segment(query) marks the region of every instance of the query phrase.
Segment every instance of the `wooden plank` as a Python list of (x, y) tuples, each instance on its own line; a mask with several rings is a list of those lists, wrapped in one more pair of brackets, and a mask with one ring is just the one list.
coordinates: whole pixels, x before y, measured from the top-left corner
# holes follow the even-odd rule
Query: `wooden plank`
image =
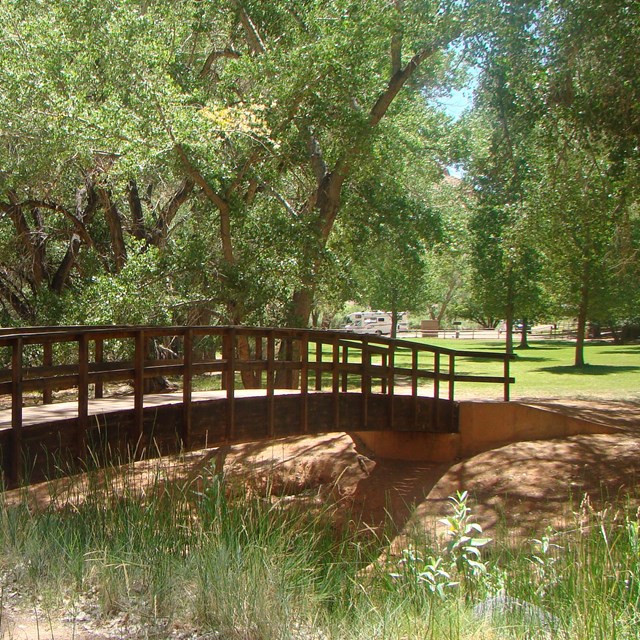
[(285, 387), (291, 390), (294, 386), (293, 368), (291, 365), (293, 362), (294, 353), (293, 346), (293, 341), (291, 338), (287, 338), (284, 342), (284, 346), (285, 360), (288, 365), (285, 370)]
[(510, 373), (510, 359), (507, 357), (505, 357), (503, 367), (504, 380), (503, 395), (504, 401), (509, 401), (510, 397), (510, 380), (511, 382)]
[(231, 441), (234, 437), (236, 424), (235, 387), (236, 358), (235, 353), (236, 329), (230, 328), (224, 336), (226, 343), (226, 369), (223, 375), (226, 381), (227, 414), (226, 431), (225, 433), (227, 441)]
[(389, 401), (388, 404), (388, 412), (389, 428), (394, 431), (395, 425), (395, 346), (390, 344), (388, 355), (388, 363), (387, 380)]
[(369, 421), (369, 397), (371, 393), (371, 376), (370, 372), (371, 364), (371, 356), (369, 352), (369, 347), (368, 338), (362, 339), (361, 374), (362, 413), (362, 427), (366, 429)]
[(301, 424), (302, 432), (306, 434), (309, 430), (309, 354), (309, 336), (308, 332), (304, 332), (301, 338), (300, 345), (300, 355), (301, 359), (300, 380), (301, 406)]
[(433, 381), (433, 390), (434, 402), (432, 406), (432, 423), (434, 426), (438, 424), (439, 418), (440, 380), (441, 372), (440, 357), (440, 353), (436, 352), (433, 355), (434, 364)]
[(315, 391), (322, 391), (322, 370), (321, 366), (323, 358), (323, 343), (319, 340), (315, 340), (316, 352), (316, 356), (315, 379)]
[(193, 329), (187, 328), (184, 333), (183, 342), (183, 410), (182, 439), (184, 447), (189, 450), (191, 446), (192, 416), (192, 392), (193, 366)]
[(22, 337), (17, 337), (11, 340), (12, 350), (12, 388), (11, 393), (12, 397), (11, 410), (12, 446), (11, 469), (10, 471), (11, 479), (15, 484), (21, 483), (23, 479), (22, 452), (22, 397), (23, 341)]
[(134, 429), (138, 440), (142, 439), (144, 426), (144, 373), (146, 350), (146, 340), (145, 331), (141, 329), (136, 333), (135, 340), (134, 369)]
[(264, 335), (260, 334), (255, 336), (255, 361), (262, 366), (256, 368), (257, 376), (257, 380), (258, 388), (262, 388), (263, 381), (263, 370), (266, 370), (266, 366), (263, 367), (264, 364), (263, 359), (263, 336)]
[(452, 353), (449, 356), (449, 365), (448, 379), (449, 381), (448, 398), (451, 402), (454, 400), (455, 386), (455, 357)]
[(411, 377), (412, 399), (412, 422), (415, 428), (417, 424), (418, 408), (418, 364), (419, 366), (418, 350), (412, 350), (412, 368)]
[(333, 408), (333, 423), (336, 430), (339, 428), (340, 422), (340, 357), (339, 336), (334, 336), (333, 340), (332, 357), (333, 370), (332, 371), (332, 394), (333, 398), (332, 402)]
[(87, 453), (88, 402), (89, 398), (89, 338), (88, 334), (82, 334), (78, 342), (78, 386), (77, 409), (78, 413), (77, 424), (77, 452), (78, 458), (82, 460), (86, 459)]
[(348, 365), (349, 353), (349, 346), (343, 342), (341, 342), (342, 350), (342, 360), (341, 364), (342, 374), (342, 392), (346, 393), (348, 390), (348, 372), (346, 366)]
[[(96, 370), (100, 370), (101, 366), (103, 366), (104, 354), (104, 341), (100, 338), (96, 338), (94, 342), (95, 354), (95, 364)], [(99, 399), (104, 397), (104, 382), (102, 376), (98, 375), (94, 377), (94, 397)]]
[[(48, 368), (52, 368), (53, 364), (53, 350), (51, 342), (46, 342), (43, 346), (43, 367)], [(53, 390), (50, 385), (44, 384), (42, 394), (43, 392), (43, 404), (51, 404), (53, 401)]]
[(275, 385), (275, 338), (273, 330), (267, 333), (267, 387), (266, 391), (267, 397), (267, 436), (272, 438), (275, 432), (274, 428), (275, 420), (275, 401), (274, 397)]

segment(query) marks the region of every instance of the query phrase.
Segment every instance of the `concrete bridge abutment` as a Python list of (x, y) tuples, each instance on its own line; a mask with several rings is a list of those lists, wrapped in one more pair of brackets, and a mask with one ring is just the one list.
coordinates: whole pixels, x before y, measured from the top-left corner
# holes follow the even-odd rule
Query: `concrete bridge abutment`
[(454, 433), (432, 433), (421, 431), (377, 431), (355, 432), (355, 436), (378, 457), (408, 461), (447, 462), (467, 458), (485, 451), (517, 442), (532, 440), (548, 440), (582, 434), (610, 434), (618, 431), (615, 427), (529, 404), (518, 402), (463, 401), (458, 403), (458, 431)]

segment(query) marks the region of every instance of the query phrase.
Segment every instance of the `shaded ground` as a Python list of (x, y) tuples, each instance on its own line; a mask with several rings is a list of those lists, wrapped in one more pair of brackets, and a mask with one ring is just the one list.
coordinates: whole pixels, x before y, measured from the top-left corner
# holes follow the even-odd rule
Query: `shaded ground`
[[(511, 444), (450, 465), (375, 460), (346, 434), (290, 439), (286, 441), (234, 446), (226, 450), (193, 452), (182, 457), (136, 464), (135, 477), (141, 488), (152, 478), (157, 478), (160, 463), (163, 477), (199, 483), (204, 467), (223, 467), (230, 482), (241, 482), (251, 491), (309, 501), (310, 506), (326, 504), (330, 497), (337, 504), (336, 519), (344, 524), (346, 513), (361, 526), (378, 530), (383, 526), (390, 535), (398, 535), (391, 548), (398, 550), (406, 543), (406, 532), (415, 529), (432, 529), (438, 518), (447, 513), (448, 497), (458, 490), (467, 490), (471, 493), (473, 511), (485, 531), (492, 537), (498, 528), (506, 528), (514, 538), (543, 532), (547, 526), (561, 527), (570, 520), (586, 492), (594, 504), (628, 494), (638, 501), (637, 483), (640, 476), (640, 402), (608, 401), (568, 401), (564, 399), (530, 402), (620, 427), (620, 432), (614, 435), (583, 435), (547, 441), (530, 441)], [(35, 613), (6, 609), (2, 620), (7, 638), (45, 638), (89, 640), (99, 637), (119, 637), (117, 630), (97, 629), (88, 621), (34, 623)], [(54, 487), (43, 485), (31, 489), (30, 498), (36, 505), (51, 500), (82, 500), (83, 488), (81, 477), (61, 481)], [(7, 495), (7, 501), (20, 499), (17, 493)]]

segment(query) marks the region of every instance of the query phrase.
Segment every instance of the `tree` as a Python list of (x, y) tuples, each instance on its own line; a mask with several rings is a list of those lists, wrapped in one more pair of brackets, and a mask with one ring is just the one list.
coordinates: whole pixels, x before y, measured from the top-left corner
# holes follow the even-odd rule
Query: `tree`
[[(532, 2), (519, 5), (489, 2), (484, 5), (494, 24), (483, 32), (477, 50), (483, 63), (483, 86), (493, 81), (493, 114), (488, 117), (495, 135), (501, 131), (506, 162), (494, 162), (494, 168), (509, 168), (495, 183), (503, 186), (502, 202), (491, 193), (493, 204), (508, 205), (518, 213), (498, 226), (526, 238), (521, 265), (532, 265), (531, 256), (544, 253), (544, 277), (559, 307), (578, 316), (578, 335), (575, 362), (578, 367), (584, 363), (583, 346), (587, 321), (610, 314), (611, 297), (604, 294), (615, 264), (626, 266), (617, 273), (630, 273), (636, 254), (631, 245), (632, 211), (637, 198), (637, 173), (638, 89), (628, 62), (637, 54), (638, 7), (624, 0), (605, 3), (592, 0), (559, 3)], [(496, 238), (503, 236), (495, 229), (485, 234), (487, 266), (499, 264)], [(612, 248), (623, 249), (626, 257), (615, 256)], [(492, 222), (486, 218), (479, 226), (485, 230)], [(487, 156), (499, 160), (496, 150)]]
[[(231, 0), (221, 5), (193, 0), (98, 3), (92, 0), (50, 2), (45, 16), (36, 1), (2, 5), (0, 13), (3, 28), (0, 73), (4, 91), (0, 103), (0, 115), (7, 126), (1, 142), (3, 210), (13, 225), (12, 236), (35, 256), (12, 271), (10, 251), (4, 261), (7, 282), (0, 282), (0, 297), (21, 319), (33, 319), (31, 299), (42, 285), (58, 292), (103, 272), (119, 273), (130, 253), (150, 244), (188, 259), (194, 254), (183, 244), (203, 229), (210, 240), (206, 257), (208, 282), (189, 273), (182, 284), (173, 272), (174, 287), (188, 292), (187, 281), (203, 286), (191, 302), (203, 301), (202, 313), (235, 323), (275, 316), (290, 324), (306, 324), (333, 232), (343, 221), (343, 207), (362, 170), (382, 147), (386, 123), (406, 110), (425, 111), (424, 93), (442, 84), (447, 63), (446, 47), (462, 32), (460, 4), (447, 1), (438, 6), (426, 1), (292, 3)], [(266, 290), (277, 297), (267, 313), (260, 309)], [(41, 247), (26, 240), (44, 237), (44, 267), (40, 267)], [(27, 230), (21, 221), (33, 217)]]

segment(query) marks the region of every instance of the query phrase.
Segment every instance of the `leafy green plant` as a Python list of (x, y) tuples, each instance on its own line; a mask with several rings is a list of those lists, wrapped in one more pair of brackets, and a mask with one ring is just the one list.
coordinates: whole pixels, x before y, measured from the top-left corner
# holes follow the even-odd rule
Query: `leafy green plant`
[(447, 527), (446, 535), (449, 539), (446, 548), (446, 553), (449, 559), (450, 566), (455, 568), (459, 576), (467, 582), (474, 582), (486, 574), (487, 568), (481, 557), (481, 548), (490, 542), (491, 538), (481, 536), (483, 532), (481, 526), (472, 520), (471, 510), (467, 503), (469, 495), (467, 491), (458, 491), (455, 496), (449, 498), (453, 513), (439, 522)]
[(445, 534), (448, 539), (447, 545), (436, 554), (423, 554), (411, 545), (402, 551), (402, 557), (397, 564), (400, 571), (389, 573), (393, 579), (402, 583), (420, 587), (443, 600), (451, 593), (464, 586), (467, 594), (471, 593), (478, 582), (487, 575), (487, 565), (482, 560), (480, 549), (490, 542), (491, 538), (481, 537), (482, 529), (479, 524), (473, 521), (471, 511), (467, 504), (469, 492), (463, 491), (449, 498), (452, 511), (451, 515), (438, 521), (447, 527)]

